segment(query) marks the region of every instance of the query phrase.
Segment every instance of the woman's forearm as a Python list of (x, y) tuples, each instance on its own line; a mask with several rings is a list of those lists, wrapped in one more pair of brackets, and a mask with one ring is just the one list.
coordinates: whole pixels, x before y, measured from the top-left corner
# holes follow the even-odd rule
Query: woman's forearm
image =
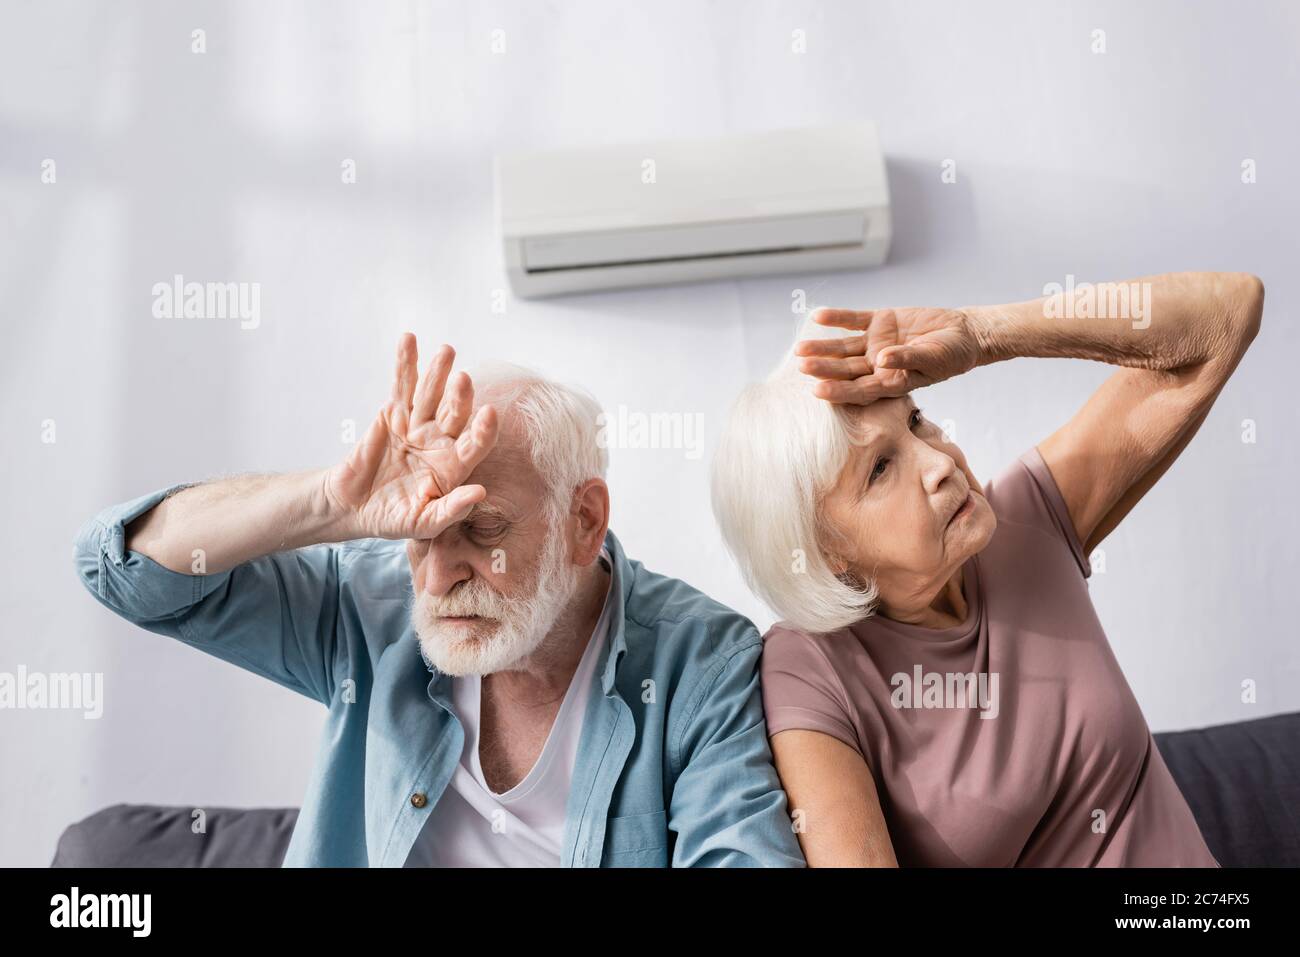
[(981, 365), (1016, 357), (1066, 357), (1090, 359), (1117, 365), (1171, 371), (1222, 358), (1234, 365), (1258, 329), (1263, 305), (1263, 283), (1250, 273), (1182, 272), (1142, 277), (1117, 283), (1060, 284), (1038, 299), (1003, 305), (974, 307), (964, 310), (971, 318), (981, 351)]

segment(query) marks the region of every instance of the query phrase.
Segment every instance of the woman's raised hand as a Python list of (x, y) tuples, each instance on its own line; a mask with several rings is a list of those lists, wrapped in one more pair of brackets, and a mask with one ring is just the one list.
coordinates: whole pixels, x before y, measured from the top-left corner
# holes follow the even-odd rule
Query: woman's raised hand
[(394, 539), (431, 539), (462, 518), (487, 494), (483, 486), (462, 484), (496, 443), (498, 424), (494, 408), (485, 404), (470, 418), (473, 402), (473, 386), (464, 371), (450, 379), (455, 352), (446, 344), (437, 351), (423, 379), (419, 379), (416, 336), (406, 332), (399, 341), (395, 379), (391, 396), (351, 454), (327, 474), (326, 492), (343, 525), (355, 531), (355, 536)]
[(913, 390), (967, 372), (979, 364), (983, 349), (977, 330), (977, 321), (970, 311), (924, 307), (861, 311), (823, 308), (814, 312), (813, 320), (823, 325), (862, 331), (860, 335), (802, 340), (795, 347), (801, 371), (822, 380), (814, 387), (815, 395), (836, 403), (865, 404), (881, 398), (903, 395)]

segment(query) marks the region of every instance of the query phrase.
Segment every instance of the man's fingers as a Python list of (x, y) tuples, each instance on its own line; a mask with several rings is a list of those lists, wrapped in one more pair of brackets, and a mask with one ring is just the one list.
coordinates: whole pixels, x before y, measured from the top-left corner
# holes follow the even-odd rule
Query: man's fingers
[(496, 443), (498, 432), (498, 420), (494, 407), (487, 405), (478, 410), (468, 428), (464, 429), (455, 444), (456, 455), (466, 477), (486, 457)]
[(455, 350), (449, 345), (443, 344), (437, 350), (417, 389), (412, 407), (411, 422), (412, 428), (417, 428), (434, 419), (455, 359)]
[(862, 355), (843, 358), (804, 358), (799, 361), (800, 372), (822, 379), (855, 379), (872, 374), (874, 369), (870, 362)]
[(416, 337), (407, 331), (400, 336), (397, 348), (393, 387), (391, 397), (393, 401), (400, 403), (409, 408), (414, 394), (418, 372), (417, 367), (418, 359)]
[(385, 418), (385, 409), (381, 408), (359, 443), (353, 465), (353, 472), (359, 488), (370, 490), (372, 486), (388, 446), (388, 428)]
[(486, 488), (481, 485), (475, 484), (458, 486), (440, 500), (442, 507), (442, 518), (448, 521), (463, 519), (474, 505), (484, 500), (486, 496)]
[(471, 508), (486, 497), (486, 489), (481, 485), (462, 485), (453, 489), (448, 494), (427, 503), (417, 519), (416, 528), (412, 537), (419, 538), (434, 538), (452, 525), (466, 518)]
[(470, 424), (464, 429), (451, 447), (451, 461), (440, 461), (437, 467), (437, 477), (442, 487), (454, 489), (467, 479), (492, 450), (498, 438), (498, 417), (493, 406), (482, 406), (475, 414)]
[(414, 335), (408, 332), (400, 336), (397, 350), (396, 365), (391, 400), (398, 414), (394, 423), (400, 434), (404, 433), (409, 417), (418, 377), (418, 360), (416, 340)]
[(473, 390), (469, 376), (462, 371), (453, 378), (449, 387), (443, 396), (437, 412), (437, 423), (440, 430), (448, 436), (455, 437), (460, 435), (468, 420), (473, 401)]

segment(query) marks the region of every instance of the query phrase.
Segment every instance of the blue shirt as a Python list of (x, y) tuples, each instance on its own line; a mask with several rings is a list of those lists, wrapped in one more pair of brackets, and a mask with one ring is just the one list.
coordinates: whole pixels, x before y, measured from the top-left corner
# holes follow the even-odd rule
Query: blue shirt
[[(180, 574), (125, 546), (125, 525), (183, 486), (179, 484), (105, 510), (80, 528), (74, 555), (79, 575), (99, 602), (142, 628), (174, 638), (310, 697), (329, 708), (317, 759), (284, 862), (285, 866), (403, 866), (434, 804), (444, 792), (463, 749), (464, 731), (451, 702), (451, 678), (426, 664), (410, 622), (412, 583), (404, 542), (375, 539), (320, 545), (272, 554), (216, 574)], [(593, 678), (567, 805), (562, 866), (804, 866), (767, 740), (759, 686), (760, 635), (748, 620), (680, 581), (655, 574), (627, 558), (612, 531), (605, 540), (612, 560), (612, 631)]]

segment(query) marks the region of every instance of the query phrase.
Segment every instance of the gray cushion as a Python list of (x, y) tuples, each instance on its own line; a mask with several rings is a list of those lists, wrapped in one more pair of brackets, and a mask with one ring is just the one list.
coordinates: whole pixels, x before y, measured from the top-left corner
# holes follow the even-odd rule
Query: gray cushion
[[(1300, 713), (1194, 730), (1154, 735), (1165, 761), (1193, 811), (1209, 848), (1222, 866), (1300, 866)], [(61, 836), (52, 867), (136, 866), (141, 867), (275, 867), (281, 865), (298, 813), (296, 808), (252, 809), (211, 808), (206, 810), (206, 834), (192, 833), (192, 808), (120, 804), (106, 808), (70, 826)]]
[(204, 808), (206, 833), (193, 833), (193, 808), (117, 804), (97, 812), (67, 828), (60, 838), (52, 867), (122, 866), (127, 867), (279, 867), (283, 860), (298, 814), (297, 808), (254, 809)]
[(1155, 735), (1160, 751), (1191, 808), (1208, 847), (1222, 866), (1300, 866), (1300, 712), (1213, 727)]

